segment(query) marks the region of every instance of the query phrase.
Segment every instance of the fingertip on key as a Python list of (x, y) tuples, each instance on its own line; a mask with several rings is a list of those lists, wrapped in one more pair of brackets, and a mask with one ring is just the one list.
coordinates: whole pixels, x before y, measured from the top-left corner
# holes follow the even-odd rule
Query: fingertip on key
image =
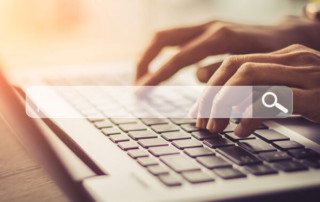
[(202, 127), (200, 128), (206, 129), (207, 124), (205, 120), (203, 120), (202, 123)]
[(206, 126), (206, 128), (207, 130), (212, 131), (213, 127), (213, 120), (211, 119), (210, 118)]
[(235, 129), (234, 133), (239, 137), (246, 137), (250, 135), (248, 134), (246, 134), (246, 132), (241, 123), (239, 123)]
[(197, 118), (196, 123), (196, 127), (201, 128), (201, 123), (202, 125), (201, 121), (201, 118)]

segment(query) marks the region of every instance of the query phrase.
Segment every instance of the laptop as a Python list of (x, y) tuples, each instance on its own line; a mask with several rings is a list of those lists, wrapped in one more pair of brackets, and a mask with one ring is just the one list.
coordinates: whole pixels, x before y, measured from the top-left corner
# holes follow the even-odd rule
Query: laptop
[[(90, 96), (83, 94), (69, 98), (54, 90), (52, 99), (78, 112), (84, 118), (55, 118), (33, 119), (25, 114), (25, 93), (30, 86), (40, 85), (53, 86), (90, 86), (101, 85), (108, 86), (131, 85), (134, 65), (113, 63), (100, 65), (46, 68), (35, 70), (12, 72), (7, 76), (1, 73), (1, 100), (0, 108), (8, 123), (26, 146), (40, 161), (65, 193), (73, 200), (112, 201), (205, 201), (244, 200), (284, 193), (292, 194), (299, 190), (320, 188), (320, 124), (311, 123), (300, 117), (266, 120), (250, 137), (240, 138), (234, 135), (233, 131), (239, 120), (231, 118), (230, 123), (223, 133), (213, 134), (195, 127), (195, 120), (190, 118), (116, 118), (100, 117), (86, 118), (85, 111), (79, 107), (77, 100), (84, 96), (90, 106), (100, 114), (99, 108), (90, 102)], [(184, 85), (185, 77), (182, 76), (169, 81), (176, 85)]]

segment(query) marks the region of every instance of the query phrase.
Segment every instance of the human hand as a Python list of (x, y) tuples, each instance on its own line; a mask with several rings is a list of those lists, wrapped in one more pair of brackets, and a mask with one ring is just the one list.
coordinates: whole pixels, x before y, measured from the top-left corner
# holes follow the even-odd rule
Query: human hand
[[(265, 26), (247, 25), (218, 21), (212, 21), (201, 25), (189, 27), (177, 28), (161, 31), (156, 34), (138, 63), (136, 73), (135, 83), (138, 85), (156, 85), (169, 78), (183, 67), (193, 64), (205, 58), (210, 55), (225, 54), (225, 53), (236, 54), (261, 53), (278, 50), (292, 44), (297, 43), (302, 44), (315, 49), (320, 49), (320, 39), (318, 35), (320, 32), (320, 23), (305, 18), (293, 17), (288, 17), (275, 26)], [(149, 72), (149, 65), (165, 46), (175, 46), (179, 47), (179, 52), (155, 72)], [(201, 81), (206, 82), (217, 69), (219, 68), (220, 64), (215, 64), (198, 70), (198, 76)]]
[[(208, 89), (212, 86), (257, 86), (261, 85), (270, 86), (274, 85), (279, 86), (283, 85), (291, 88), (293, 92), (293, 113), (299, 114), (308, 119), (315, 122), (320, 122), (320, 52), (302, 45), (292, 45), (283, 49), (274, 52), (261, 54), (235, 55), (231, 56), (223, 62), (207, 83)], [(208, 118), (197, 118), (197, 126), (201, 128), (205, 128), (214, 133), (222, 132), (224, 128), (228, 125), (230, 119)], [(236, 135), (243, 137), (250, 135), (262, 123), (263, 119), (243, 118), (238, 125), (235, 130)], [(216, 111), (218, 107), (224, 104), (219, 96), (215, 97), (212, 105), (212, 109), (203, 109), (204, 104), (200, 103), (209, 98), (209, 93), (205, 90), (203, 94), (199, 97), (198, 101), (191, 112), (192, 116), (196, 117), (200, 111), (207, 110)]]

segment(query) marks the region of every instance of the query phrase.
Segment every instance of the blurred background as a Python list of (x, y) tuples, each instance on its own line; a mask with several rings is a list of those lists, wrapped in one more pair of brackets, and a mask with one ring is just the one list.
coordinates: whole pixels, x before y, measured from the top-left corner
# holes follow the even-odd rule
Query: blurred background
[(112, 0), (0, 0), (0, 60), (5, 68), (38, 68), (58, 65), (98, 63), (123, 60), (137, 60), (137, 59), (155, 31), (177, 26), (191, 25), (208, 21), (214, 19), (220, 19), (242, 23), (259, 24), (273, 24), (286, 15), (301, 15), (305, 0)]

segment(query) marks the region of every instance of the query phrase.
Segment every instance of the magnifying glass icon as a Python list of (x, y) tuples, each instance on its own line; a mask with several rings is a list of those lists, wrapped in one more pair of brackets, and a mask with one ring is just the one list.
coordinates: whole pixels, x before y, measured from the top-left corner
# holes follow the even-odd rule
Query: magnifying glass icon
[[(282, 111), (284, 113), (288, 113), (288, 109), (286, 108), (282, 105), (278, 103), (278, 99), (276, 94), (272, 92), (267, 92), (263, 94), (262, 98), (262, 102), (265, 107), (270, 108), (275, 107)], [(274, 101), (273, 103), (269, 104), (267, 104), (265, 100), (266, 100), (266, 98), (268, 95), (273, 97)]]

